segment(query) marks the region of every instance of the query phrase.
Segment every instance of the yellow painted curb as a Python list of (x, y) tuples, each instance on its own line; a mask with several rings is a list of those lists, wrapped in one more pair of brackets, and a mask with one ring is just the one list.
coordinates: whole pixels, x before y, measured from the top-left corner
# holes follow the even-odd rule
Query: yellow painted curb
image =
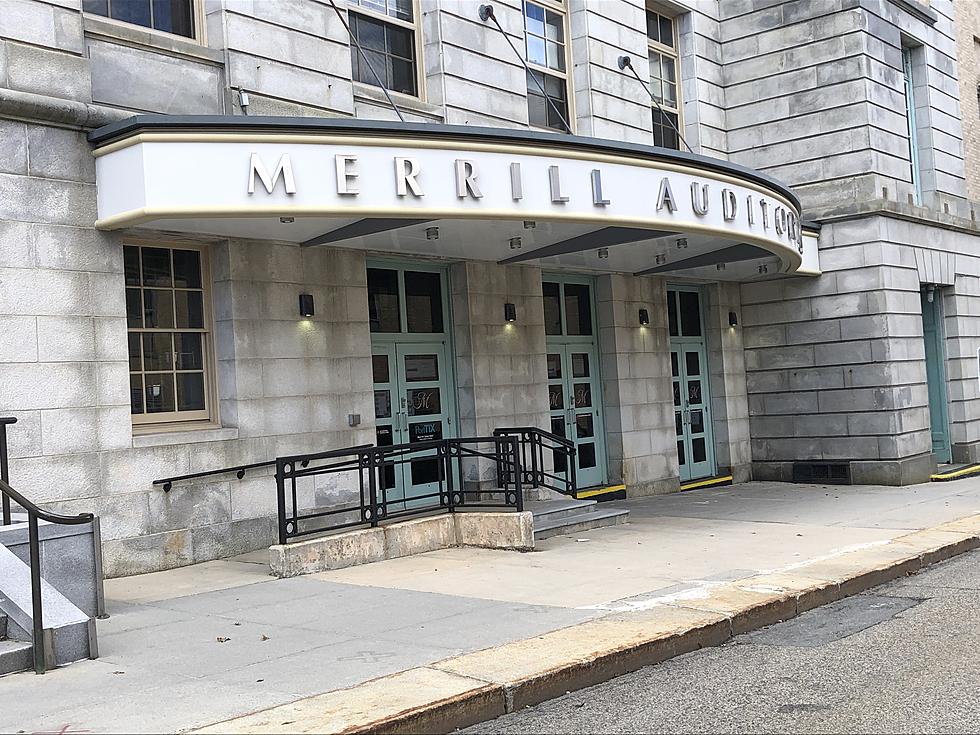
[(795, 566), (792, 570), (758, 574), (715, 587), (700, 588), (644, 610), (617, 613), (527, 639), (447, 659), (436, 663), (221, 722), (193, 732), (206, 733), (356, 733), (449, 732), (613, 678), (703, 647), (719, 645), (733, 636), (771, 624), (919, 570), (929, 565), (980, 546), (980, 514), (900, 536), (884, 543)]
[(575, 494), (576, 499), (584, 499), (623, 491), (627, 488), (625, 484), (621, 484), (593, 490), (579, 491)]
[(937, 473), (930, 476), (930, 480), (934, 482), (942, 482), (954, 480), (974, 475), (980, 474), (980, 464), (974, 464), (951, 472), (943, 473)]
[(727, 475), (681, 484), (679, 490), (684, 491), (713, 486), (719, 486), (732, 484), (733, 480), (733, 475)]

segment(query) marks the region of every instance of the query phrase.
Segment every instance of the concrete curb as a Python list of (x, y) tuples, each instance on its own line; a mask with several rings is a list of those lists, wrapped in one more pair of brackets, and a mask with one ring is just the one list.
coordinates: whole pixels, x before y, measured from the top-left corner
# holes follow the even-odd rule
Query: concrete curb
[(536, 637), (440, 661), (436, 663), (221, 722), (194, 732), (221, 733), (299, 733), (322, 732), (357, 733), (444, 733), (496, 717), (704, 647), (719, 645), (739, 634), (795, 617), (801, 613), (915, 572), (937, 562), (980, 547), (980, 514), (855, 550), (795, 565), (790, 569), (766, 573), (654, 602), (648, 608), (616, 613)]

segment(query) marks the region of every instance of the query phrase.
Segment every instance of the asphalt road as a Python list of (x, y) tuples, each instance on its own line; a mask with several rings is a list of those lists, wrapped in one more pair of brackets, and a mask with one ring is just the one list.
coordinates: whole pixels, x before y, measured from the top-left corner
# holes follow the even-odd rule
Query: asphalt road
[(793, 620), (739, 637), (721, 647), (702, 650), (474, 727), (466, 733), (756, 733), (867, 733), (980, 732), (980, 554), (979, 550), (935, 566), (926, 571), (805, 614)]

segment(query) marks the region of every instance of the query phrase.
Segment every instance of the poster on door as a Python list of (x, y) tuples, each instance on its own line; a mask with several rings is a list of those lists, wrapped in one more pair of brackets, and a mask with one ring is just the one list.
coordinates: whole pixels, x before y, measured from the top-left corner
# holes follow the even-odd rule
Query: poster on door
[(429, 422), (409, 423), (410, 442), (417, 442), (430, 441), (442, 438), (442, 421), (431, 421)]

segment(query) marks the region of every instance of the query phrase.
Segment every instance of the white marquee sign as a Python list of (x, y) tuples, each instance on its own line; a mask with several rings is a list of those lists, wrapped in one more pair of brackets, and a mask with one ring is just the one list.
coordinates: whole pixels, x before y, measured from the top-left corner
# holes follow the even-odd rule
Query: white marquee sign
[(799, 210), (777, 189), (743, 175), (686, 162), (656, 161), (626, 154), (584, 151), (555, 145), (541, 146), (398, 138), (380, 138), (327, 135), (148, 133), (132, 137), (97, 150), (99, 228), (113, 229), (165, 218), (282, 216), (518, 219), (555, 220), (647, 228), (651, 230), (705, 234), (729, 241), (753, 243), (779, 256), (785, 272), (818, 272), (816, 242), (801, 231)]

